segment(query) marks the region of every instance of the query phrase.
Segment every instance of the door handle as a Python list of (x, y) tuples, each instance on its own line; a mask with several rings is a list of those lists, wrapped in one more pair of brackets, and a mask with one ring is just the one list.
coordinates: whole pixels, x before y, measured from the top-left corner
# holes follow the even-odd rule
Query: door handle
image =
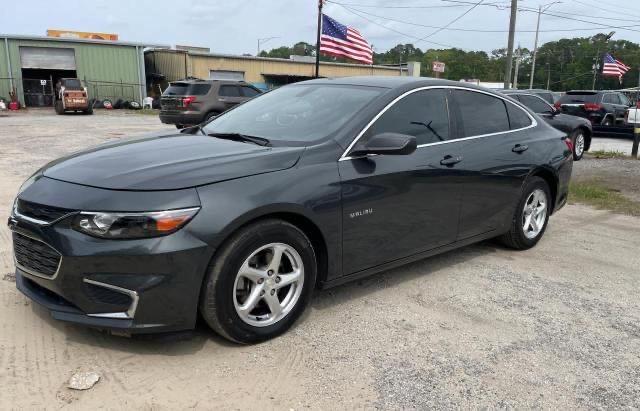
[(462, 161), (463, 157), (461, 156), (456, 156), (446, 155), (440, 162), (441, 165), (450, 166), (452, 166)]
[(516, 144), (512, 149), (513, 152), (516, 153), (522, 153), (528, 149), (528, 147), (529, 146), (525, 145)]

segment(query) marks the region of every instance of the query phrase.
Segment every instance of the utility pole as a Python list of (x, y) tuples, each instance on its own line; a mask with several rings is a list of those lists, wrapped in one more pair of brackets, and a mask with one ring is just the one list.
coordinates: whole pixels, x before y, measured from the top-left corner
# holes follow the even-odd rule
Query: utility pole
[(274, 37), (260, 38), (258, 38), (257, 41), (257, 52), (256, 56), (259, 56), (261, 49), (261, 43), (263, 44), (271, 40), (278, 38), (280, 38), (276, 36), (272, 36)]
[(547, 71), (547, 85), (546, 90), (549, 90), (550, 88), (551, 71), (550, 70), (550, 63), (546, 63)]
[[(596, 55), (594, 59), (594, 62), (592, 67), (593, 69), (593, 75), (592, 90), (595, 90), (596, 84), (597, 74), (600, 67), (600, 60), (601, 58), (600, 53), (600, 49), (601, 45), (602, 44), (598, 43)], [(607, 36), (606, 35), (604, 40), (605, 44), (604, 44), (606, 48), (606, 43), (612, 38), (615, 33), (615, 31), (611, 31)], [(594, 41), (596, 41), (595, 38), (594, 36)]]
[(518, 0), (511, 0), (511, 10), (509, 30), (508, 44), (507, 49), (507, 58), (505, 70), (504, 84), (504, 88), (506, 89), (510, 88), (510, 82), (512, 69), (513, 57), (513, 53), (515, 33), (516, 26), (517, 10), (517, 4)]
[(519, 68), (521, 61), (521, 57), (522, 57), (520, 45), (519, 44), (515, 58), (515, 68), (514, 73), (513, 88), (516, 89), (518, 88), (518, 82)]
[(316, 52), (315, 73), (315, 77), (319, 79), (320, 56), (320, 48), (322, 25), (323, 14), (322, 13), (323, 4), (324, 0), (318, 0), (318, 9), (317, 32)]
[(541, 15), (544, 11), (548, 10), (552, 5), (562, 3), (561, 1), (556, 1), (545, 5), (540, 5), (539, 7), (537, 21), (537, 25), (534, 44), (534, 48), (532, 62), (532, 66), (530, 80), (529, 89), (533, 89), (533, 85), (536, 65), (536, 61), (538, 44), (539, 34)]

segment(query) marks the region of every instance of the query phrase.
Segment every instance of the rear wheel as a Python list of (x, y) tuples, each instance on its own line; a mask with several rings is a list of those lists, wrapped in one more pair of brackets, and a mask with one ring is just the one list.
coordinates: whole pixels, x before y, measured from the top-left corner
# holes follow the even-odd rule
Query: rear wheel
[(549, 186), (545, 180), (539, 177), (531, 177), (525, 184), (522, 196), (517, 206), (509, 231), (501, 237), (501, 241), (506, 245), (511, 248), (522, 250), (528, 249), (536, 245), (546, 230), (551, 208), (551, 198)]
[(586, 145), (586, 137), (584, 132), (581, 128), (573, 131), (571, 138), (573, 142), (573, 157), (574, 161), (579, 161), (583, 156), (585, 151)]
[(93, 114), (93, 107), (90, 105), (87, 109), (83, 111), (84, 114), (91, 115)]
[(55, 112), (60, 115), (63, 114), (64, 114), (64, 109), (62, 101), (58, 100), (56, 102), (55, 100), (54, 106)]
[(300, 229), (284, 221), (271, 219), (252, 224), (242, 229), (226, 242), (210, 265), (203, 286), (200, 302), (200, 312), (211, 328), (225, 338), (242, 343), (255, 343), (272, 338), (286, 331), (303, 312), (311, 297), (315, 282), (317, 268), (314, 250), (308, 238)]
[(608, 116), (603, 120), (602, 125), (605, 126), (612, 126), (613, 124), (612, 118), (609, 116)]

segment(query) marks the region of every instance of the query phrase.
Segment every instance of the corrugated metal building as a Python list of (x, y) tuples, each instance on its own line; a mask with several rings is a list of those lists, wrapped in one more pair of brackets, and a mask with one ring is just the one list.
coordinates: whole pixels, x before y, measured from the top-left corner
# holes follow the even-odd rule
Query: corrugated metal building
[[(243, 80), (258, 85), (264, 85), (269, 88), (297, 81), (313, 78), (315, 73), (315, 65), (313, 61), (216, 54), (180, 50), (152, 49), (145, 51), (145, 69), (149, 79), (153, 79), (164, 88), (167, 82), (182, 79), (188, 77)], [(409, 63), (408, 67), (398, 68), (384, 66), (321, 62), (320, 71), (320, 77), (337, 77), (367, 75), (388, 76), (411, 75), (418, 76), (420, 71), (420, 63)], [(158, 90), (150, 90), (150, 94), (157, 94)], [(148, 81), (149, 87), (153, 81)]]
[(22, 105), (33, 106), (51, 106), (55, 83), (59, 77), (76, 77), (84, 81), (90, 98), (137, 101), (141, 101), (146, 92), (143, 50), (144, 44), (110, 41), (27, 36), (5, 35), (0, 34), (0, 97), (8, 99), (10, 90), (14, 89)]

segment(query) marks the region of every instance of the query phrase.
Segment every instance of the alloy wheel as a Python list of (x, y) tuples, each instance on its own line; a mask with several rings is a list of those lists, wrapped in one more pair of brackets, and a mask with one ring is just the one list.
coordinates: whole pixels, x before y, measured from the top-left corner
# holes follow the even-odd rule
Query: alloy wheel
[(522, 226), (525, 237), (531, 240), (537, 237), (543, 229), (546, 221), (547, 211), (547, 197), (544, 191), (540, 189), (535, 189), (526, 199), (522, 216)]
[(304, 265), (298, 252), (291, 246), (281, 243), (271, 243), (256, 250), (244, 261), (236, 276), (233, 291), (234, 306), (239, 317), (246, 323), (253, 326), (262, 327), (272, 325), (287, 316), (295, 306), (299, 299), (303, 288), (304, 276)]
[(584, 151), (585, 145), (585, 141), (584, 134), (580, 132), (576, 135), (575, 140), (575, 153), (577, 158), (581, 157)]

